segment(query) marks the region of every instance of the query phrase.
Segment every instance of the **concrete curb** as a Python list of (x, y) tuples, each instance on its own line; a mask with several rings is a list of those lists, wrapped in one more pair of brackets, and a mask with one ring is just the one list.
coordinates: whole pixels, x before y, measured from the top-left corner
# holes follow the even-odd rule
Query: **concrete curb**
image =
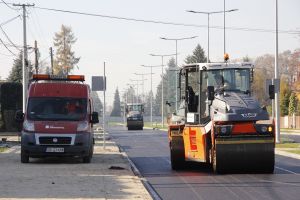
[(283, 150), (275, 149), (275, 154), (288, 157), (296, 159), (300, 159), (300, 155), (297, 154), (284, 151)]
[(294, 131), (296, 132), (290, 131), (292, 132), (285, 132), (283, 131), (279, 134), (284, 135), (299, 135), (300, 137), (300, 132)]
[(119, 150), (128, 161), (134, 174), (139, 177), (144, 186), (149, 193), (153, 200), (162, 200), (162, 198), (156, 192), (149, 182), (143, 177), (138, 169), (128, 156), (122, 147), (120, 147), (117, 143), (116, 145), (118, 146)]

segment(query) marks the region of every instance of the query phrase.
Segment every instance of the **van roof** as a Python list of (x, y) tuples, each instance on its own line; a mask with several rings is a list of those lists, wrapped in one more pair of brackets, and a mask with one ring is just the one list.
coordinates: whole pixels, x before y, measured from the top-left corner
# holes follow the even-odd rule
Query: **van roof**
[(82, 84), (70, 82), (64, 82), (66, 83), (58, 82), (35, 82), (30, 85), (29, 92), (29, 97), (72, 97), (89, 98), (89, 93), (90, 87), (86, 84)]

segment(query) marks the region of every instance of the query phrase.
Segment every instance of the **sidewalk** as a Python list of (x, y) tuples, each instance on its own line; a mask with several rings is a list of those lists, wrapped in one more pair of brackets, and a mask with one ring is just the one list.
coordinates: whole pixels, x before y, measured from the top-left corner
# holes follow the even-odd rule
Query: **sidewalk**
[[(0, 184), (0, 199), (40, 199), (44, 198), (49, 199), (121, 199), (143, 199), (148, 200), (152, 199), (148, 192), (145, 188), (139, 177), (135, 176), (125, 154), (120, 152), (116, 144), (107, 137), (105, 150), (103, 147), (103, 135), (96, 134), (97, 139), (94, 150), (94, 155), (91, 163), (87, 164), (82, 164), (80, 159), (68, 158), (60, 159), (56, 158), (36, 159), (30, 158), (30, 164), (20, 164), (20, 145), (18, 144), (12, 147), (0, 154), (1, 163), (0, 168), (1, 179)], [(6, 136), (8, 143), (17, 143), (18, 136)], [(0, 139), (4, 138), (2, 133)]]

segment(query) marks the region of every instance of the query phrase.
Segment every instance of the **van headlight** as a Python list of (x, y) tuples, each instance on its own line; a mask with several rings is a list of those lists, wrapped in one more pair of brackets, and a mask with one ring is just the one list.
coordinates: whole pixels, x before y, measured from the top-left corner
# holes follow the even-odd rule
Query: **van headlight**
[(35, 130), (34, 126), (34, 122), (30, 122), (32, 121), (25, 120), (23, 124), (23, 129), (26, 131), (30, 132), (34, 132)]
[(77, 126), (77, 131), (79, 132), (88, 131), (89, 125), (90, 124), (86, 121), (82, 122), (79, 122)]

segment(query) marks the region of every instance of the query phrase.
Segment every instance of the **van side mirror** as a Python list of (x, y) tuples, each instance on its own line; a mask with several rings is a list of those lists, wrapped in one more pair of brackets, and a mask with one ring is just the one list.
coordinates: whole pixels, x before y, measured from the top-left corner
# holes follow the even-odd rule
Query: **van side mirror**
[(91, 117), (91, 121), (90, 122), (94, 124), (97, 123), (99, 123), (98, 112), (92, 112)]
[(208, 94), (207, 93), (208, 100), (214, 100), (215, 95), (214, 86), (208, 86), (207, 88), (207, 92)]
[(269, 85), (269, 97), (270, 99), (274, 99), (275, 97), (275, 86), (273, 85)]
[(22, 110), (18, 110), (17, 112), (16, 110), (15, 117), (15, 121), (18, 123), (22, 123), (24, 121), (24, 117), (25, 115)]

